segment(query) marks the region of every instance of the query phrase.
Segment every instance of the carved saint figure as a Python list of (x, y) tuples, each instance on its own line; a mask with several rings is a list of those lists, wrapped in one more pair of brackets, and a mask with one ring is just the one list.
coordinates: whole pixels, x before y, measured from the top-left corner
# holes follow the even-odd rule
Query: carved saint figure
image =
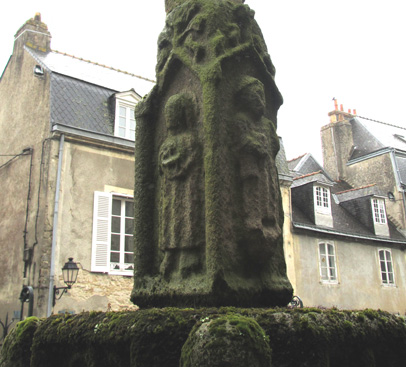
[(190, 94), (180, 93), (170, 97), (165, 107), (165, 117), (167, 132), (167, 137), (160, 147), (159, 154), (159, 165), (161, 177), (160, 226), (159, 240), (160, 248), (163, 253), (163, 259), (160, 266), (161, 273), (167, 278), (176, 274), (183, 278), (200, 269), (202, 261), (201, 254), (203, 242), (199, 237), (203, 231), (198, 229), (202, 226), (202, 219), (197, 215), (198, 211), (194, 207), (199, 204), (200, 193), (198, 188), (199, 182), (199, 169), (197, 165), (199, 158), (199, 146), (194, 135), (193, 127), (196, 118), (195, 103)]

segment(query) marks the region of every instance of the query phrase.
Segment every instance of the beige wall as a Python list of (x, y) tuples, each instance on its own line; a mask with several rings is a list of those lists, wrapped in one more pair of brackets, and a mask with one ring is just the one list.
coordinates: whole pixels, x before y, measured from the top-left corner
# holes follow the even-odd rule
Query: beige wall
[(117, 190), (127, 190), (132, 191), (134, 183), (134, 160), (132, 151), (120, 151), (118, 147), (114, 150), (72, 140), (67, 136), (64, 144), (61, 179), (60, 202), (60, 210), (58, 224), (58, 233), (56, 251), (55, 285), (64, 286), (62, 278), (61, 269), (69, 257), (73, 257), (75, 262), (80, 262), (82, 268), (79, 272), (78, 281), (67, 294), (57, 301), (54, 312), (65, 310), (77, 312), (92, 310), (106, 311), (110, 304), (111, 310), (119, 310), (125, 308), (135, 308), (129, 299), (133, 283), (133, 277), (112, 275), (91, 272), (91, 261), (94, 191), (109, 191), (113, 186)]
[[(1, 220), (0, 241), (0, 250), (4, 255), (0, 272), (0, 319), (4, 321), (6, 313), (12, 318), (14, 310), (20, 310), (21, 304), (18, 298), (23, 285), (33, 285), (37, 283), (41, 267), (42, 248), (46, 247), (44, 236), (44, 224), (43, 201), (41, 201), (42, 207), (37, 216), (40, 168), (41, 158), (43, 158), (44, 168), (46, 172), (49, 155), (46, 144), (44, 154), (42, 154), (42, 143), (49, 133), (49, 75), (38, 77), (33, 74), (35, 63), (28, 53), (17, 47), (0, 81), (0, 154), (19, 154), (26, 148), (33, 148), (30, 196), (28, 201), (30, 161), (31, 155), (21, 156), (0, 169), (0, 216)], [(24, 241), (23, 237), (26, 219), (27, 203), (28, 209), (26, 241), (27, 247), (33, 247), (33, 260), (27, 270), (27, 277), (23, 280), (23, 255)], [(35, 300), (41, 299), (39, 288), (35, 287)], [(4, 163), (12, 157), (0, 157), (0, 167)], [(47, 194), (46, 188), (42, 187), (41, 195), (43, 199)], [(35, 225), (37, 221), (37, 236), (35, 236)], [(36, 237), (41, 240), (36, 244)]]
[[(406, 313), (406, 290), (405, 278), (406, 260), (404, 251), (388, 244), (347, 242), (300, 234), (293, 234), (296, 271), (296, 293), (303, 301), (306, 307), (318, 306), (327, 307), (337, 307), (343, 309), (362, 309), (367, 308), (380, 309), (392, 312), (398, 312), (402, 315)], [(338, 272), (338, 284), (323, 284), (320, 279), (318, 246), (319, 242), (326, 242), (334, 244), (336, 253), (336, 261)], [(396, 286), (382, 286), (378, 256), (378, 249), (390, 248), (392, 252)]]

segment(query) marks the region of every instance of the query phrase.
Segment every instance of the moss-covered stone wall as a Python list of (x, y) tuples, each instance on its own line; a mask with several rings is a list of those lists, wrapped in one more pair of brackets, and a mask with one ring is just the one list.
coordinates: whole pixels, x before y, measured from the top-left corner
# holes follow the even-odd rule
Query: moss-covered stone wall
[[(29, 318), (19, 324), (8, 336), (1, 352), (0, 367), (45, 367), (92, 366), (105, 367), (110, 366), (163, 367), (179, 366), (183, 347), (192, 333), (206, 323), (216, 326), (219, 337), (224, 335), (218, 327), (227, 322), (236, 327), (239, 331), (240, 338), (244, 338), (244, 326), (252, 329), (255, 337), (265, 334), (263, 339), (268, 343), (271, 351), (273, 367), (282, 366), (343, 367), (350, 366), (379, 367), (404, 366), (406, 358), (406, 324), (404, 318), (384, 312), (371, 310), (357, 311), (348, 311), (312, 309), (243, 309), (231, 308), (209, 309), (182, 309), (168, 308), (112, 313), (91, 312), (74, 315), (55, 315), (46, 319)], [(187, 349), (183, 354), (187, 356)]]

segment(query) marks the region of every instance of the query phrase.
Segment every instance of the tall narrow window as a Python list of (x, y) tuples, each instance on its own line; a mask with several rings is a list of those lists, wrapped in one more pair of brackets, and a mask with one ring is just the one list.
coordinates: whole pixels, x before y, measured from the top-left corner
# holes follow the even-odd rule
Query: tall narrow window
[(133, 239), (134, 217), (133, 202), (119, 197), (113, 197), (112, 204), (111, 233), (110, 262), (110, 271), (121, 270), (133, 270)]
[(123, 105), (120, 104), (118, 110), (118, 121), (116, 121), (116, 135), (120, 137), (132, 140), (135, 140), (135, 123), (134, 108)]
[(330, 213), (331, 209), (330, 208), (330, 194), (329, 189), (319, 186), (315, 186), (315, 191), (314, 189), (315, 194), (315, 198), (316, 210), (322, 212), (326, 213)]
[(391, 251), (389, 250), (379, 250), (379, 256), (380, 268), (382, 284), (387, 285), (393, 285), (395, 284), (394, 279), (394, 273), (393, 269)]
[(134, 259), (133, 240), (134, 216), (133, 202), (131, 197), (104, 192), (95, 192), (92, 250), (91, 270), (95, 272), (100, 272), (121, 275), (133, 275), (133, 263)]
[(388, 223), (387, 222), (386, 219), (386, 215), (384, 201), (381, 199), (372, 199), (373, 212), (374, 220), (375, 223), (384, 224)]
[(319, 243), (320, 273), (322, 282), (327, 282), (336, 283), (337, 281), (336, 261), (335, 254), (335, 250), (334, 245), (327, 243)]

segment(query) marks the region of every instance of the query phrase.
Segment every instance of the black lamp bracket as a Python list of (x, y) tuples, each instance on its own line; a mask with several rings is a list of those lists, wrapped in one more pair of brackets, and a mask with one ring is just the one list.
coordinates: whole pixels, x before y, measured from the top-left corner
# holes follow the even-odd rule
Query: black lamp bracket
[[(67, 290), (72, 288), (70, 287), (72, 286), (62, 287), (58, 287), (54, 286), (53, 297), (53, 306), (55, 306), (56, 300), (60, 300), (64, 293), (67, 293)], [(62, 291), (62, 292), (59, 291), (63, 290)]]

